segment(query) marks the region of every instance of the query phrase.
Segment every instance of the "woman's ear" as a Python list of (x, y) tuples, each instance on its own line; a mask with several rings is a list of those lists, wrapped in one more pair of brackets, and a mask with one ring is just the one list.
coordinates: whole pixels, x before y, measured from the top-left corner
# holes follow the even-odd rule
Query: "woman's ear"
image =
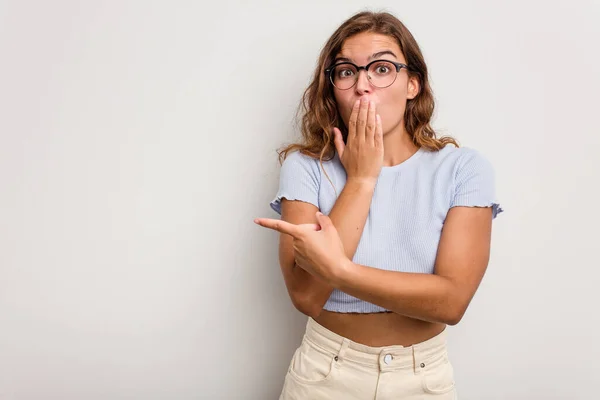
[(407, 99), (414, 99), (419, 93), (420, 89), (420, 85), (419, 80), (417, 76), (411, 76), (408, 82)]

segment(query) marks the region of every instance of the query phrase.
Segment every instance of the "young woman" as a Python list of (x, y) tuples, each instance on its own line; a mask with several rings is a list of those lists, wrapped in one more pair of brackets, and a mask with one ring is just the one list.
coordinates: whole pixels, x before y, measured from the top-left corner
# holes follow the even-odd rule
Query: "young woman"
[(423, 55), (413, 36), (397, 18), (388, 13), (361, 12), (343, 23), (327, 42), (322, 51), (314, 77), (303, 98), (302, 143), (291, 145), (281, 151), (280, 189), (270, 206), (281, 214), (281, 220), (258, 218), (255, 223), (281, 232), (279, 249), (281, 270), (293, 305), (309, 317), (304, 338), (292, 358), (280, 399), (457, 399), (453, 371), (447, 355), (445, 326), (459, 323), (484, 275), (489, 260), (492, 220), (501, 210), (495, 200), (493, 168), (484, 156), (474, 150), (460, 147), (451, 137), (438, 138), (430, 125), (434, 102)]

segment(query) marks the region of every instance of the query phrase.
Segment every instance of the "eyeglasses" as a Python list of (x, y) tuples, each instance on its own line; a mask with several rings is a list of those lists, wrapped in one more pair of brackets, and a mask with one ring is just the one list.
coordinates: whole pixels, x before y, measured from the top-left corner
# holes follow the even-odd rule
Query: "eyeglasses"
[(370, 82), (375, 86), (379, 88), (389, 87), (395, 82), (398, 72), (403, 68), (409, 69), (408, 65), (387, 60), (375, 60), (364, 66), (359, 66), (350, 62), (344, 62), (332, 65), (325, 70), (325, 74), (327, 74), (332, 84), (337, 88), (341, 90), (346, 90), (352, 88), (357, 82), (360, 70), (364, 69)]

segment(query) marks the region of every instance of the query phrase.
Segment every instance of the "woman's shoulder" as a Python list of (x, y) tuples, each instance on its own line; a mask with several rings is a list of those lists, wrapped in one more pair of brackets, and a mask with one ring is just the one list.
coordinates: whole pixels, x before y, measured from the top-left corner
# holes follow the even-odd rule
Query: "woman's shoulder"
[[(320, 160), (317, 156), (308, 155), (304, 153), (299, 150), (293, 150), (286, 154), (282, 164), (292, 164), (315, 165), (320, 165)], [(339, 159), (336, 152), (332, 160), (323, 159), (323, 164), (332, 163)]]
[(302, 153), (298, 150), (294, 150), (293, 152), (288, 153), (282, 164), (282, 169), (301, 169), (311, 173), (316, 176), (320, 176), (324, 169), (329, 173), (336, 173), (343, 171), (343, 167), (336, 151), (331, 159), (324, 158), (323, 161), (316, 157)]
[(298, 150), (293, 150), (286, 154), (281, 166), (282, 171), (289, 170), (294, 170), (299, 169), (309, 171), (314, 173), (317, 169), (316, 168), (318, 165), (318, 160), (308, 155), (302, 153)]
[(283, 161), (283, 164), (297, 164), (295, 163), (309, 164), (315, 160), (314, 158), (305, 154), (304, 154), (299, 150), (292, 150), (287, 153)]
[(457, 147), (448, 145), (438, 151), (428, 152), (431, 162), (435, 169), (431, 175), (443, 178), (435, 181), (452, 186), (452, 192), (451, 207), (459, 205), (466, 206), (493, 206), (493, 217), (503, 211), (496, 200), (495, 185), (495, 172), (490, 160), (481, 152), (471, 147)]
[(459, 147), (449, 144), (439, 150), (435, 151), (426, 151), (432, 164), (433, 164), (438, 168), (448, 169), (456, 172), (465, 168), (491, 168), (491, 165), (488, 159), (483, 153), (476, 149), (469, 147)]

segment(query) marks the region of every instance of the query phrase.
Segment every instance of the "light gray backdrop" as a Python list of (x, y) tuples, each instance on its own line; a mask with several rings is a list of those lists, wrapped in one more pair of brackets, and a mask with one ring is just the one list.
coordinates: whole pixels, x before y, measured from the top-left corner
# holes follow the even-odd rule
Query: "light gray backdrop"
[(495, 221), (490, 269), (462, 323), (448, 330), (461, 400), (591, 399), (597, 397), (598, 346), (598, 188), (600, 181), (598, 120), (600, 11), (599, 1), (544, 2), (540, 1), (481, 2), (315, 1), (292, 2), (246, 1), (0, 1), (0, 400), (215, 399), (275, 399), (292, 353), (303, 333), (305, 318), (291, 307), (277, 264), (277, 235), (253, 225), (254, 216), (276, 216), (267, 205), (277, 190), (278, 169), (275, 148), (297, 137), (292, 117), (325, 40), (342, 21), (362, 8), (390, 10), (403, 20), (416, 37), (427, 60), (438, 104), (433, 127), (488, 155), (496, 169), (499, 198), (506, 211)]

